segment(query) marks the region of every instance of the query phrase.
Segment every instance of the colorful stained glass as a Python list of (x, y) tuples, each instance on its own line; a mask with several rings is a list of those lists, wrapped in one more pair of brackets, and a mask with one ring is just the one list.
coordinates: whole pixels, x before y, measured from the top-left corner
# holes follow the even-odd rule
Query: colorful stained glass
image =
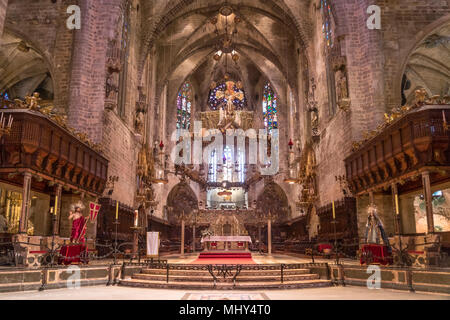
[(278, 129), (277, 100), (277, 96), (272, 88), (270, 83), (267, 83), (264, 88), (263, 97), (263, 116), (265, 128), (270, 132), (274, 129)]
[(323, 19), (323, 26), (322, 28), (325, 39), (325, 40), (327, 47), (332, 47), (334, 43), (333, 42), (332, 18), (332, 16), (331, 3), (330, 5), (331, 0), (321, 0), (321, 7)]
[(3, 92), (5, 93), (0, 93), (0, 97), (3, 99), (8, 100), (10, 100), (10, 98), (7, 92)]
[[(218, 110), (218, 108), (222, 105), (227, 103), (227, 99), (224, 97), (220, 99), (218, 99), (216, 95), (217, 91), (225, 91), (226, 89), (226, 84), (227, 83), (223, 82), (210, 91), (208, 103), (210, 107), (211, 110)], [(247, 104), (247, 102), (244, 91), (243, 90), (238, 88), (235, 83), (234, 87), (234, 91), (238, 93), (243, 93), (244, 95), (244, 99), (240, 100), (236, 98), (233, 102), (237, 109), (241, 110), (245, 108)]]
[(191, 117), (192, 95), (191, 85), (187, 82), (183, 84), (183, 85), (178, 94), (177, 103), (177, 129), (185, 129), (190, 130)]

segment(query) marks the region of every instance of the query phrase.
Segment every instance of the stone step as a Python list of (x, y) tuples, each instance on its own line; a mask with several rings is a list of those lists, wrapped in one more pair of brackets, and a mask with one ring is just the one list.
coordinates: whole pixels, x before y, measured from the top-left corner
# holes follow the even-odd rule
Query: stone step
[[(245, 270), (241, 271), (239, 276), (280, 276), (281, 272), (280, 270)], [(169, 276), (183, 276), (183, 275), (191, 277), (191, 276), (195, 277), (202, 276), (210, 276), (210, 273), (206, 270), (202, 271), (200, 270), (196, 271), (192, 270), (169, 270)], [(309, 274), (311, 270), (305, 269), (290, 269), (288, 270), (284, 270), (284, 275), (298, 275)], [(162, 275), (166, 275), (166, 269), (143, 269), (142, 272), (143, 274)]]
[(328, 287), (332, 286), (331, 280), (318, 280), (296, 281), (285, 281), (284, 283), (278, 282), (261, 282), (241, 283), (237, 282), (235, 286), (231, 283), (217, 283), (215, 288), (212, 281), (207, 283), (199, 282), (170, 282), (168, 283), (160, 281), (129, 279), (120, 280), (120, 285), (125, 286), (147, 288), (183, 289), (196, 290), (250, 290), (273, 289), (292, 289), (311, 288)]
[[(277, 276), (267, 275), (246, 276), (240, 275), (236, 278), (236, 282), (281, 282), (279, 273)], [(196, 276), (184, 276), (169, 275), (169, 282), (209, 282), (213, 281), (212, 275)], [(316, 280), (321, 277), (317, 274), (301, 274), (299, 275), (284, 275), (284, 281), (297, 281)], [(133, 274), (132, 279), (140, 280), (159, 281), (166, 282), (166, 275), (142, 274)], [(230, 276), (223, 280), (223, 278), (217, 277), (219, 281), (223, 281), (232, 282), (232, 277)]]

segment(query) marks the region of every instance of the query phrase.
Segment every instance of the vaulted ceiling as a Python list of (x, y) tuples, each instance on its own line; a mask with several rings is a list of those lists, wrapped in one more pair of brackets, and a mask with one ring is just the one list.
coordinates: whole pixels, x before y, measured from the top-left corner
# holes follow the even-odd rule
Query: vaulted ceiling
[(36, 91), (39, 92), (44, 100), (53, 100), (53, 83), (48, 68), (42, 55), (31, 46), (19, 38), (5, 31), (1, 39), (0, 54), (0, 92), (8, 91), (10, 98), (23, 98), (27, 95), (31, 94)]
[(406, 101), (409, 102), (414, 99), (414, 91), (419, 88), (425, 88), (429, 95), (450, 95), (450, 89), (450, 22), (437, 30), (430, 35), (414, 50), (409, 59), (405, 71), (406, 78), (403, 84)]
[[(255, 85), (262, 79), (270, 80), (276, 91), (281, 92), (288, 85), (295, 90), (298, 69), (299, 55), (303, 54), (307, 39), (307, 30), (298, 24), (298, 20), (292, 13), (291, 8), (286, 4), (291, 1), (273, 0), (233, 0), (223, 1), (201, 0), (186, 0), (177, 2), (184, 5), (176, 5), (175, 1), (170, 1), (165, 8), (166, 13), (160, 15), (165, 18), (158, 21), (148, 22), (147, 32), (144, 36), (144, 50), (149, 50), (153, 46), (157, 49), (159, 92), (167, 81), (171, 81), (175, 87), (179, 87), (188, 78), (196, 82), (199, 89), (196, 93), (202, 99), (206, 99), (212, 81), (220, 81), (227, 72), (233, 80), (241, 80), (249, 98), (249, 104), (251, 108)], [(226, 23), (234, 29), (234, 19), (237, 15), (242, 20), (237, 26), (237, 33), (234, 37), (233, 46), (240, 58), (236, 63), (231, 60), (231, 53), (217, 61), (213, 58)], [(218, 12), (226, 5), (232, 8), (233, 14), (225, 16)], [(301, 5), (306, 12), (310, 1), (297, 1), (297, 6)], [(215, 35), (215, 26), (210, 22), (215, 16), (220, 36)], [(161, 1), (154, 1), (153, 13), (158, 5), (162, 7)]]

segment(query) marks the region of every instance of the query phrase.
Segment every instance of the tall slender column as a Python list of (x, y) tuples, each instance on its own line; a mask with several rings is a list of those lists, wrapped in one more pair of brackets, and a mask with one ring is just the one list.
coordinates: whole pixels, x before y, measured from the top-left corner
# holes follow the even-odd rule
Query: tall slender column
[(272, 233), (271, 229), (272, 229), (271, 219), (271, 215), (269, 215), (268, 222), (268, 255), (271, 255), (272, 253)]
[(434, 231), (434, 219), (433, 215), (432, 198), (430, 179), (430, 175), (428, 171), (422, 173), (422, 177), (423, 189), (424, 196), (426, 209), (427, 224), (428, 228), (428, 233), (433, 233)]
[(373, 191), (370, 191), (369, 194), (369, 204), (373, 204), (374, 202), (374, 196)]
[(184, 256), (184, 252), (185, 236), (185, 224), (184, 217), (181, 221), (181, 248), (180, 252), (181, 256)]
[(195, 246), (195, 238), (196, 240), (195, 236), (196, 230), (195, 222), (192, 227), (192, 235), (193, 233), (192, 240), (193, 241), (192, 244), (193, 242), (192, 249), (193, 247), (192, 251), (194, 254), (196, 249)]
[(59, 228), (61, 217), (61, 208), (62, 198), (61, 200), (62, 192), (62, 185), (58, 184), (57, 183), (56, 188), (55, 197), (57, 197), (57, 203), (55, 208), (54, 209), (56, 213), (56, 219), (55, 223), (53, 227), (53, 233), (55, 236), (59, 235)]
[(31, 173), (25, 171), (24, 176), (23, 186), (22, 197), (22, 205), (20, 218), (19, 225), (19, 233), (21, 234), (25, 234), (27, 233), (27, 229), (31, 200), (30, 193), (31, 195), (31, 187), (32, 177)]

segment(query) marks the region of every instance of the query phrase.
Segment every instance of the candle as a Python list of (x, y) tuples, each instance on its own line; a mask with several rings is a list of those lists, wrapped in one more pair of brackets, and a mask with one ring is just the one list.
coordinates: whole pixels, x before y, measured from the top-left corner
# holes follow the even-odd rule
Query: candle
[(135, 210), (134, 215), (134, 227), (138, 227), (138, 210)]
[(446, 120), (446, 119), (444, 110), (442, 110), (443, 120), (444, 123), (448, 122)]
[(54, 214), (57, 215), (58, 207), (58, 196), (55, 196), (55, 207)]
[(333, 218), (335, 221), (336, 216), (335, 215), (335, 203), (333, 200), (332, 205)]
[(395, 198), (396, 212), (397, 216), (399, 213), (399, 207), (398, 196), (399, 195), (395, 194)]
[(119, 214), (119, 203), (120, 202), (116, 201), (116, 220), (118, 220)]
[(54, 212), (54, 207), (51, 207), (50, 210), (50, 212), (53, 216)]

